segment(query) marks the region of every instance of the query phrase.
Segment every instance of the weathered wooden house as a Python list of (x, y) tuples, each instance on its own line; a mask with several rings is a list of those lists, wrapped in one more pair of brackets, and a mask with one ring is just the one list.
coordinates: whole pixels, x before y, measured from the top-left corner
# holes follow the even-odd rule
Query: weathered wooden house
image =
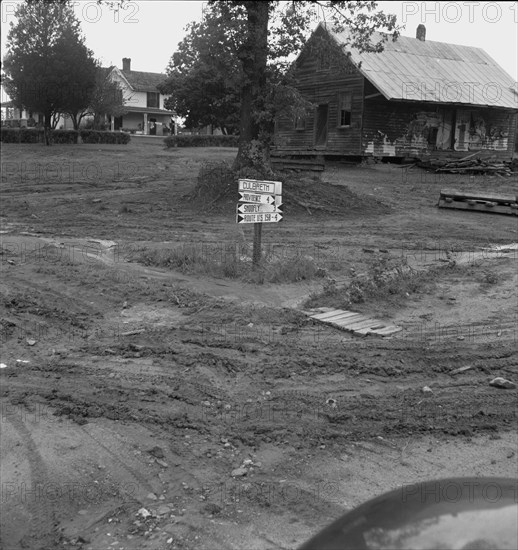
[[(314, 106), (313, 112), (297, 119), (284, 115), (277, 118), (272, 156), (291, 158), (334, 156), (425, 157), (464, 157), (472, 151), (489, 150), (499, 158), (511, 159), (517, 139), (518, 88), (512, 78), (482, 49), (425, 40), (426, 29), (420, 24), (415, 38), (400, 37), (395, 42), (390, 38), (381, 53), (363, 53), (344, 47), (348, 42), (348, 30), (337, 34), (321, 22), (292, 67), (297, 88)], [(316, 47), (316, 41), (328, 43), (328, 48)]]

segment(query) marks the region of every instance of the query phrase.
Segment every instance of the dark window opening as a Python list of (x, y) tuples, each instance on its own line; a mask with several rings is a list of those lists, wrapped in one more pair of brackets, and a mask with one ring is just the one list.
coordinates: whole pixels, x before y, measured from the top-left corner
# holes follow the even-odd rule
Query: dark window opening
[(303, 117), (297, 116), (299, 117), (295, 117), (295, 130), (305, 130), (305, 117)]
[(339, 101), (338, 116), (339, 114), (338, 126), (343, 127), (350, 126), (351, 124), (352, 92), (341, 92), (339, 95)]
[(150, 108), (159, 108), (159, 93), (157, 92), (147, 92), (147, 107)]

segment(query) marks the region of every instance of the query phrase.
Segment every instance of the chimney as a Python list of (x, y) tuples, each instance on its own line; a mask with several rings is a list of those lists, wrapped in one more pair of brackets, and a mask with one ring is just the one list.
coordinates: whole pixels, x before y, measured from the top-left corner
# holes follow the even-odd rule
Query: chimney
[(123, 66), (122, 70), (125, 71), (131, 71), (131, 59), (129, 58), (123, 58), (122, 61)]
[(416, 38), (419, 40), (424, 42), (426, 37), (426, 28), (423, 24), (419, 24), (416, 31)]

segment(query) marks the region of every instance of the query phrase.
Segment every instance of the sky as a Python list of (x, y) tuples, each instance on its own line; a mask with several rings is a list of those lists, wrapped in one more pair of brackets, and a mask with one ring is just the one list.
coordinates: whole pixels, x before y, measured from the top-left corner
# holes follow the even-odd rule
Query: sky
[[(122, 68), (122, 57), (131, 58), (131, 69), (152, 72), (165, 72), (168, 63), (178, 44), (185, 35), (185, 26), (192, 21), (201, 21), (206, 2), (161, 0), (127, 1), (124, 9), (117, 13), (110, 9), (105, 3), (98, 5), (96, 1), (76, 1), (75, 11), (80, 21), (87, 45), (104, 66), (116, 65)], [(425, 24), (427, 31), (426, 39), (482, 48), (506, 70), (516, 82), (518, 78), (518, 2), (404, 2), (382, 1), (377, 4), (384, 12), (396, 14), (399, 24), (405, 25), (402, 35), (415, 37), (415, 30), (420, 23)], [(13, 15), (18, 0), (1, 0), (1, 27), (2, 59), (5, 54), (5, 45), (10, 22), (15, 20)]]

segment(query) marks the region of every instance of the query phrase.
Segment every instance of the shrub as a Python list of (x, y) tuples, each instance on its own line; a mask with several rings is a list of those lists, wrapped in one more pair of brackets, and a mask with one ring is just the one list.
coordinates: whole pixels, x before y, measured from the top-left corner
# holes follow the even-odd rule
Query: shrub
[(239, 136), (231, 135), (173, 135), (164, 139), (164, 142), (168, 148), (175, 147), (234, 147), (238, 147)]
[[(51, 133), (51, 142), (58, 144), (74, 144), (78, 143), (78, 135), (80, 135), (83, 143), (118, 144), (127, 144), (130, 140), (130, 135), (122, 132), (114, 132), (87, 130), (75, 131), (77, 130), (53, 130)], [(1, 141), (5, 143), (35, 143), (44, 142), (44, 130), (41, 128), (13, 128), (1, 127)]]
[(235, 196), (237, 187), (237, 176), (230, 164), (224, 161), (207, 161), (202, 164), (197, 178), (197, 182), (195, 188), (191, 194), (191, 199), (200, 199), (204, 202), (214, 202), (224, 197)]
[(25, 128), (13, 128), (1, 127), (1, 136), (0, 141), (7, 143), (36, 143), (44, 141), (43, 129)]
[(56, 130), (51, 133), (51, 139), (53, 143), (62, 144), (77, 144), (78, 140), (79, 132), (76, 130)]
[(108, 144), (127, 144), (130, 140), (130, 134), (123, 132), (117, 132), (94, 130), (90, 130), (84, 129), (80, 131), (80, 135), (83, 143)]

